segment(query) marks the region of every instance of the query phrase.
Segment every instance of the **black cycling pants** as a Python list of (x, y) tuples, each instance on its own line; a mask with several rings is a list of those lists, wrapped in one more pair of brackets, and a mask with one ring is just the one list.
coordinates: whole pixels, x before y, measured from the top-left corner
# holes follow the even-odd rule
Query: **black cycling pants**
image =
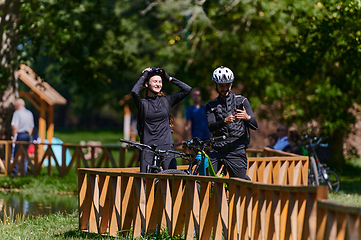
[[(153, 163), (154, 153), (150, 151), (146, 150), (146, 151), (141, 151), (139, 161), (140, 159), (140, 172), (146, 172), (147, 166), (148, 165), (152, 165)], [(170, 169), (176, 169), (177, 167), (177, 163), (173, 153), (172, 154), (168, 153), (170, 154), (161, 154), (160, 158), (161, 162), (161, 167), (162, 165), (163, 170)], [(158, 146), (157, 149), (166, 150), (173, 150), (173, 144), (168, 144), (170, 145), (166, 145)]]
[(225, 165), (230, 176), (231, 177), (236, 177), (248, 180), (250, 180), (250, 178), (246, 175), (247, 169), (247, 163), (246, 148), (242, 147), (239, 147), (232, 151), (228, 152), (218, 151), (214, 149), (211, 149), (208, 155), (209, 155), (212, 165), (215, 171), (218, 172), (221, 168), (223, 164)]

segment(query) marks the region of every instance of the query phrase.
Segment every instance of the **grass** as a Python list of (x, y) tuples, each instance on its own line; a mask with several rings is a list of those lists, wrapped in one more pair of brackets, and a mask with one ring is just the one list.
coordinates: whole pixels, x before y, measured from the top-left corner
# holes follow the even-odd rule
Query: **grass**
[(82, 141), (88, 142), (89, 141), (99, 141), (103, 143), (104, 144), (115, 144), (119, 143), (119, 139), (123, 136), (123, 132), (119, 129), (120, 130), (116, 129), (115, 130), (97, 131), (75, 131), (77, 132), (66, 130), (62, 130), (54, 132), (54, 137), (58, 138), (64, 142), (65, 143), (73, 143), (78, 144)]
[[(112, 237), (93, 233), (88, 233), (78, 230), (78, 212), (76, 211), (66, 215), (59, 213), (54, 214), (37, 218), (30, 218), (16, 221), (12, 224), (8, 219), (0, 228), (0, 239), (40, 239), (44, 240), (51, 239), (100, 239), (133, 239), (131, 233), (127, 233), (123, 236)], [(170, 237), (166, 231), (161, 233), (155, 233), (147, 235), (139, 239), (170, 239)]]
[(47, 171), (46, 168), (42, 169), (41, 174), (35, 177), (33, 176), (15, 177), (6, 176), (0, 177), (0, 188), (7, 189), (20, 189), (25, 190), (29, 192), (50, 192), (55, 193), (60, 192), (77, 193), (78, 187), (77, 178), (77, 174), (74, 167), (70, 170), (68, 174), (61, 178), (53, 166), (53, 176), (50, 176), (45, 173)]
[(346, 165), (341, 169), (337, 169), (335, 166), (330, 168), (335, 171), (339, 175), (340, 179), (340, 190), (336, 193), (329, 193), (328, 198), (329, 200), (344, 204), (356, 206), (361, 207), (361, 158), (346, 159)]

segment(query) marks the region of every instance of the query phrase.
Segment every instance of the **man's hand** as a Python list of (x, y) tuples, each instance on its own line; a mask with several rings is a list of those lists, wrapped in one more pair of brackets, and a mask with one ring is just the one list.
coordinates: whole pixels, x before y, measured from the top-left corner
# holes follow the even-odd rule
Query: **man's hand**
[(235, 116), (236, 115), (232, 114), (230, 115), (224, 119), (224, 122), (228, 124), (231, 123), (238, 121)]
[(234, 114), (236, 119), (237, 119), (237, 121), (241, 119), (245, 120), (249, 120), (250, 118), (250, 117), (247, 113), (244, 107), (243, 107), (242, 111), (241, 109), (237, 109), (236, 113)]

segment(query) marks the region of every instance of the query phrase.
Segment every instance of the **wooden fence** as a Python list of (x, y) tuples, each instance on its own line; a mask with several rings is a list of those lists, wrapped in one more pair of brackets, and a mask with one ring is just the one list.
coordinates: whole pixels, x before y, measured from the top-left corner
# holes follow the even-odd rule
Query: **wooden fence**
[[(116, 236), (118, 232), (128, 232), (132, 229), (134, 238), (142, 236), (142, 234), (154, 231), (158, 228), (168, 231), (171, 236), (182, 236), (186, 239), (210, 239), (211, 235), (215, 239), (316, 239), (318, 233), (317, 224), (317, 200), (327, 199), (328, 187), (285, 186), (246, 181), (241, 179), (208, 177), (185, 175), (164, 175), (137, 173), (132, 169), (127, 169), (79, 169), (78, 173), (79, 193), (79, 229), (94, 233), (107, 233), (112, 236)], [(154, 185), (154, 178), (160, 179), (155, 189)], [(224, 188), (224, 183), (228, 183), (229, 191)], [(145, 184), (142, 179), (146, 179)]]
[(329, 239), (333, 240), (340, 239), (344, 239), (361, 240), (361, 208), (332, 202), (328, 200), (321, 200), (318, 202), (317, 213), (317, 240), (324, 240)]
[[(17, 153), (13, 153), (13, 160), (12, 157), (12, 141), (0, 141), (0, 146), (3, 145), (5, 150), (4, 160), (0, 159), (0, 167), (2, 172), (9, 176), (17, 163), (21, 174), (24, 175), (24, 159), (28, 159), (28, 164), (31, 174), (37, 176), (40, 172), (44, 162), (47, 161), (48, 174), (52, 175), (52, 168), (49, 159), (53, 159), (53, 161), (57, 170), (61, 176), (67, 175), (74, 164), (78, 169), (82, 166), (87, 168), (110, 167), (114, 168), (131, 166), (135, 163), (137, 163), (134, 153), (132, 160), (125, 166), (125, 158), (126, 148), (119, 146), (111, 146), (103, 145), (99, 146), (74, 144), (34, 144), (35, 151), (33, 156), (29, 156), (26, 149), (32, 143), (26, 142), (15, 142), (20, 145)], [(57, 158), (51, 146), (61, 147), (61, 159)], [(71, 150), (71, 160), (67, 162), (67, 150)], [(45, 147), (47, 151), (41, 151), (45, 153), (41, 155), (40, 154), (39, 148), (43, 148)], [(113, 157), (117, 154), (118, 158)]]
[[(69, 144), (34, 144), (35, 151), (33, 156), (29, 156), (26, 150), (31, 143), (27, 142), (15, 142), (20, 145), (18, 152), (14, 154), (12, 162), (12, 141), (0, 141), (0, 148), (4, 150), (3, 156), (0, 156), (0, 168), (1, 172), (7, 175), (11, 174), (17, 163), (21, 174), (24, 175), (24, 159), (27, 159), (29, 165), (30, 173), (34, 175), (38, 175), (42, 169), (43, 163), (52, 158), (54, 161), (57, 170), (61, 176), (68, 174), (72, 166), (90, 168), (108, 167), (115, 168), (121, 168), (135, 166), (139, 166), (138, 159), (139, 154), (138, 150), (129, 150), (121, 146), (111, 146), (103, 145), (97, 146), (91, 145)], [(262, 149), (247, 149), (247, 154), (254, 157), (271, 156), (296, 156), (292, 154), (267, 148)], [(62, 156), (61, 159), (55, 156), (52, 146), (61, 147)], [(67, 163), (66, 158), (66, 153), (69, 148), (72, 152), (71, 157), (71, 161)], [(130, 160), (126, 163), (125, 158), (126, 152), (131, 152)], [(52, 175), (52, 169), (51, 164), (48, 164), (47, 174)], [(44, 148), (48, 149), (45, 151), (39, 151), (39, 148)], [(187, 164), (187, 162), (183, 160), (183, 164)], [(183, 149), (177, 149), (181, 151)]]

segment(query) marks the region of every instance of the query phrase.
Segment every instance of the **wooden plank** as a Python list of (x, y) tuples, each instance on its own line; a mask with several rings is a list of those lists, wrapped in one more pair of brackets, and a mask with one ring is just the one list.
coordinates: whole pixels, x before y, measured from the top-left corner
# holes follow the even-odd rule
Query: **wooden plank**
[(248, 237), (248, 230), (247, 232), (248, 227), (247, 225), (248, 223), (247, 218), (248, 220), (247, 203), (248, 203), (247, 198), (247, 187), (243, 186), (240, 186), (240, 204), (239, 213), (237, 216), (238, 221), (239, 237), (242, 239), (247, 239)]
[(90, 210), (89, 223), (89, 232), (95, 233), (99, 233), (99, 179), (98, 181), (99, 176), (98, 175), (88, 174), (89, 179), (88, 182), (90, 188), (91, 200)]
[(246, 233), (247, 239), (251, 239), (252, 235), (252, 218), (253, 200), (253, 193), (252, 188), (247, 188), (246, 195), (246, 202), (247, 220), (246, 218), (247, 224), (247, 231)]
[(304, 231), (306, 219), (306, 193), (304, 192), (299, 192), (298, 195), (298, 203), (299, 213), (297, 219), (297, 227), (298, 225), (297, 232), (297, 239), (300, 240), (305, 238)]
[(317, 202), (316, 193), (312, 193), (308, 192), (306, 197), (307, 201), (306, 210), (306, 217), (307, 221), (306, 226), (305, 232), (306, 230), (306, 237), (307, 235), (309, 239), (312, 240), (316, 239), (317, 230), (316, 225), (317, 227)]
[(105, 233), (106, 231), (107, 233), (110, 216), (109, 214), (110, 210), (109, 188), (110, 188), (109, 184), (110, 178), (109, 176), (99, 176), (99, 187), (100, 191), (99, 206), (99, 219), (100, 225), (99, 230), (100, 228), (100, 233)]
[[(39, 125), (39, 130), (38, 128), (39, 133), (40, 143), (45, 143), (46, 133), (46, 115), (47, 107), (46, 102), (42, 99), (40, 100), (40, 104), (41, 110), (40, 108)], [(39, 150), (41, 156), (44, 151), (41, 147)]]
[(83, 173), (79, 173), (78, 176), (78, 197), (79, 217), (79, 229), (82, 230), (87, 230), (88, 226), (90, 211), (90, 198), (89, 193), (90, 189), (88, 184), (87, 183), (87, 174)]
[(295, 240), (297, 240), (298, 220), (299, 209), (298, 208), (299, 201), (298, 200), (298, 193), (292, 192), (289, 195), (289, 213), (288, 220), (289, 222), (287, 226), (290, 226), (290, 230), (289, 228), (290, 234), (290, 239)]
[(267, 189), (265, 194), (266, 202), (266, 209), (264, 219), (265, 222), (264, 239), (275, 239), (275, 226), (273, 214), (274, 214), (273, 201), (273, 192), (268, 190)]
[(316, 239), (319, 240), (323, 240), (325, 239), (326, 231), (327, 213), (327, 211), (326, 209), (318, 208), (317, 213), (317, 232)]
[[(232, 182), (229, 186), (229, 190), (228, 217), (228, 227), (229, 239), (238, 239), (237, 216), (236, 210), (237, 208), (237, 203), (239, 203), (239, 190), (237, 186), (233, 183)], [(237, 191), (238, 189), (238, 193)]]
[(133, 204), (133, 238), (138, 238), (142, 236), (142, 230), (144, 229), (145, 225), (145, 216), (146, 208), (145, 191), (144, 186), (142, 178), (137, 178), (135, 177), (133, 181), (133, 202), (136, 203), (140, 203), (138, 204)]
[(334, 240), (336, 240), (337, 234), (337, 222), (336, 215), (334, 211), (328, 210), (327, 217), (326, 229), (325, 239)]
[(121, 205), (122, 209), (121, 213), (121, 228), (122, 230), (126, 229), (130, 229), (133, 217), (133, 204), (137, 204), (132, 202), (132, 197), (133, 181), (133, 177), (124, 177), (123, 175), (121, 182), (121, 189), (122, 197), (121, 201), (122, 201)]
[(279, 180), (278, 184), (281, 185), (288, 185), (289, 182), (288, 181), (287, 171), (289, 166), (289, 162), (288, 161), (280, 160), (280, 167), (279, 176)]
[(48, 143), (50, 144), (52, 143), (52, 139), (54, 135), (54, 109), (53, 105), (48, 105), (47, 114), (48, 112), (48, 121), (47, 125), (48, 125), (47, 131), (47, 135)]
[(183, 180), (179, 179), (174, 179), (172, 185), (172, 199), (173, 203), (172, 216), (172, 223), (173, 221), (171, 235), (173, 237), (179, 237), (183, 234), (183, 230), (185, 223), (185, 205), (186, 203), (184, 195)]
[(21, 63), (20, 68), (17, 72), (17, 77), (21, 80), (37, 94), (49, 104), (52, 105), (56, 104), (65, 105), (67, 101), (64, 97), (63, 97), (53, 88), (46, 82), (38, 76), (36, 74), (31, 68)]
[(195, 181), (188, 181), (186, 182), (185, 193), (186, 206), (185, 211), (186, 216), (185, 219), (185, 231), (186, 239), (192, 239), (194, 236), (195, 232), (198, 236), (199, 228), (199, 209), (200, 209), (198, 193)]
[(252, 195), (252, 210), (251, 230), (251, 239), (258, 239), (260, 232), (259, 225), (259, 221), (260, 203), (260, 190), (256, 188), (253, 188), (252, 191), (253, 192)]
[(12, 141), (9, 141), (5, 143), (5, 161), (6, 173), (7, 175), (11, 175), (13, 168), (11, 162), (12, 145)]
[(290, 199), (289, 192), (283, 191), (280, 193), (281, 201), (281, 208), (280, 227), (280, 239), (283, 240), (287, 238), (290, 234), (289, 225), (289, 218), (288, 220), (289, 213)]
[(258, 164), (257, 179), (255, 179), (252, 181), (259, 182), (264, 182), (265, 166), (266, 162), (262, 161), (263, 162), (259, 162)]
[(348, 214), (344, 213), (338, 211), (336, 212), (337, 226), (337, 234), (336, 239), (338, 240), (342, 240), (346, 239), (346, 231), (347, 215)]
[(121, 193), (120, 188), (121, 190), (120, 184), (121, 178), (117, 176), (114, 176), (110, 177), (110, 202), (109, 200), (110, 208), (110, 216), (109, 231), (109, 235), (115, 237), (117, 236), (117, 232), (122, 229), (121, 228)]
[(274, 224), (275, 228), (274, 229), (275, 235), (275, 239), (279, 240), (280, 238), (281, 226), (281, 203), (280, 192), (274, 191), (273, 192), (273, 197), (272, 195), (273, 203), (273, 208), (274, 216), (273, 214), (274, 220)]
[(152, 178), (146, 180), (146, 197), (147, 201), (146, 206), (146, 214), (145, 231), (148, 232), (156, 226), (156, 225), (154, 222), (153, 215), (153, 211), (155, 204), (155, 193), (154, 178)]
[(357, 215), (358, 214), (347, 214), (347, 233), (349, 237), (349, 239), (357, 239), (357, 240), (361, 239), (361, 228), (360, 226), (361, 214)]
[(264, 183), (270, 184), (274, 183), (272, 181), (272, 174), (273, 166), (271, 162), (266, 162), (265, 160), (264, 176), (263, 184)]

